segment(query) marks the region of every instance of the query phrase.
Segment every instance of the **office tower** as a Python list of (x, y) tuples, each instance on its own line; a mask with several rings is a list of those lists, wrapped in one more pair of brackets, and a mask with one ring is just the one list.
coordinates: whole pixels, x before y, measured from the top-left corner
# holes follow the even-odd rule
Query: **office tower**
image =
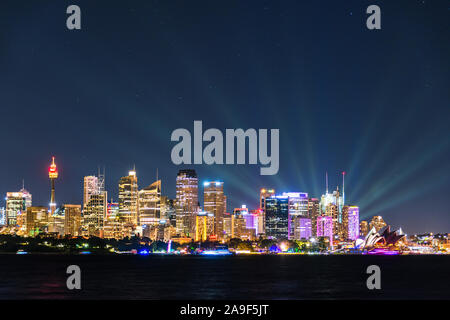
[(223, 182), (217, 181), (208, 181), (203, 183), (204, 189), (204, 209), (206, 212), (213, 213), (215, 218), (215, 226), (214, 233), (218, 238), (219, 240), (223, 239), (223, 219), (225, 212), (225, 200), (223, 186)]
[(210, 237), (214, 235), (215, 223), (215, 217), (213, 213), (208, 212), (204, 211), (199, 211), (196, 217), (195, 230), (195, 241), (207, 241)]
[(198, 200), (198, 178), (195, 170), (189, 169), (179, 170), (176, 180), (176, 209), (177, 213), (176, 220), (176, 227), (179, 234), (183, 236), (189, 236), (191, 233), (194, 237), (195, 218), (197, 214), (199, 205)]
[(231, 222), (232, 224), (232, 219), (230, 213), (225, 213), (223, 220), (224, 239), (227, 240), (231, 239), (232, 233), (232, 227)]
[(261, 214), (261, 210), (259, 209), (254, 209), (256, 210), (251, 210), (244, 216), (246, 220), (246, 225), (247, 229), (252, 229), (254, 230), (253, 233), (255, 236), (255, 238), (258, 234), (258, 230), (259, 216)]
[(273, 196), (265, 199), (265, 233), (268, 238), (273, 239), (279, 239), (279, 240), (288, 238), (288, 231), (289, 209), (289, 197), (285, 196)]
[(27, 215), (26, 220), (26, 234), (29, 236), (34, 237), (41, 233), (48, 232), (48, 228), (49, 220), (48, 211), (47, 207), (39, 206), (32, 206), (27, 208), (26, 215)]
[(166, 196), (161, 196), (160, 212), (161, 218), (162, 219), (166, 221), (172, 226), (176, 228), (176, 210), (175, 206), (174, 201), (173, 199), (170, 199)]
[(65, 204), (62, 208), (64, 215), (64, 235), (68, 236), (75, 237), (81, 236), (81, 224), (82, 220), (81, 209), (81, 205)]
[(49, 178), (51, 182), (51, 190), (50, 209), (50, 216), (53, 216), (55, 209), (56, 211), (55, 192), (55, 181), (58, 177), (58, 171), (57, 167), (55, 163), (55, 157), (52, 157), (52, 162), (49, 168)]
[(51, 218), (51, 224), (48, 226), (51, 226), (51, 232), (54, 233), (54, 236), (64, 236), (65, 215), (65, 211), (64, 204), (63, 206), (57, 207)]
[(143, 230), (143, 234), (145, 234), (145, 229), (150, 226), (159, 224), (159, 221), (161, 217), (161, 179), (156, 181), (147, 187), (139, 191), (138, 198), (139, 224)]
[(320, 209), (319, 200), (316, 198), (310, 198), (308, 201), (308, 216), (311, 220), (312, 236), (316, 236), (317, 230), (317, 218), (320, 214)]
[(365, 237), (368, 233), (369, 229), (368, 222), (363, 220), (363, 221), (360, 222), (359, 229), (360, 236)]
[(83, 199), (83, 208), (87, 205), (90, 199), (91, 195), (98, 194), (99, 187), (98, 184), (98, 177), (94, 176), (85, 176), (84, 178)]
[(120, 178), (119, 183), (119, 213), (125, 224), (128, 228), (134, 229), (138, 224), (138, 185), (136, 171), (132, 169), (127, 176)]
[(348, 239), (353, 241), (359, 238), (359, 225), (360, 227), (359, 218), (359, 207), (357, 206), (348, 206)]
[(22, 192), (7, 192), (6, 199), (6, 221), (8, 226), (16, 226), (17, 224), (17, 216), (21, 214), (26, 211), (26, 200), (23, 195)]
[(317, 218), (317, 237), (325, 237), (329, 238), (330, 244), (331, 246), (333, 243), (333, 221), (331, 216), (322, 215)]
[(260, 190), (260, 207), (259, 207), (262, 211), (260, 216), (259, 217), (259, 221), (258, 226), (259, 224), (258, 234), (264, 235), (265, 234), (266, 220), (265, 199), (270, 197), (275, 196), (275, 190), (273, 189), (268, 189), (264, 188)]
[(121, 240), (125, 237), (124, 226), (124, 219), (120, 216), (119, 209), (119, 203), (111, 201), (107, 205), (107, 210), (106, 217), (104, 221), (104, 238)]
[[(288, 192), (281, 195), (284, 197), (288, 197), (288, 239), (291, 240), (295, 239), (299, 240), (299, 238), (295, 238), (295, 228), (300, 226), (298, 219), (303, 217), (304, 218), (308, 218), (308, 194), (300, 192)], [(297, 235), (300, 235), (299, 230), (297, 230)]]
[(312, 226), (311, 219), (309, 218), (303, 217), (299, 217), (294, 220), (295, 225), (294, 229), (295, 231), (294, 235), (294, 239), (298, 240), (305, 239), (310, 239), (312, 236)]
[(375, 228), (377, 232), (379, 231), (387, 225), (381, 216), (374, 216), (371, 221), (369, 225), (369, 230), (372, 230), (370, 229)]
[(103, 237), (104, 220), (105, 220), (107, 208), (107, 192), (106, 191), (96, 194), (91, 194), (90, 198), (83, 211), (83, 231), (84, 235), (88, 236)]
[(255, 235), (255, 229), (247, 229), (247, 221), (245, 217), (248, 213), (248, 208), (235, 208), (231, 217), (231, 238), (239, 238), (243, 240), (250, 240), (254, 239)]

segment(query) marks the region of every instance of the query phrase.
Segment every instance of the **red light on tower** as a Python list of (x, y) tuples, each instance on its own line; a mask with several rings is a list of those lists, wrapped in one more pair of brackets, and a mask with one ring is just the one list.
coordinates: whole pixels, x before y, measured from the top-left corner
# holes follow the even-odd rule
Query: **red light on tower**
[(58, 172), (57, 167), (55, 163), (55, 157), (52, 157), (52, 162), (49, 168), (49, 178), (52, 179), (56, 179), (58, 176)]

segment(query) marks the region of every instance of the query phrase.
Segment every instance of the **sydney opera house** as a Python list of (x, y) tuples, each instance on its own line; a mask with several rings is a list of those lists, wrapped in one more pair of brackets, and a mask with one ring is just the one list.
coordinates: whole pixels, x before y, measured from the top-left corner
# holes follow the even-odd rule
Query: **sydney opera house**
[(369, 254), (396, 254), (402, 251), (404, 244), (405, 239), (406, 241), (406, 236), (401, 229), (391, 232), (390, 226), (386, 226), (378, 231), (373, 227), (366, 236), (365, 239), (357, 243), (357, 247), (364, 252), (366, 252)]

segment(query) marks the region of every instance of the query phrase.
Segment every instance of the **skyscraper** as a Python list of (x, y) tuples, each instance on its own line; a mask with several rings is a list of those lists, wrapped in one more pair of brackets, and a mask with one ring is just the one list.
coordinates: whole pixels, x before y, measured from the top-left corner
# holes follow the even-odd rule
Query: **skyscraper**
[[(300, 228), (299, 218), (308, 218), (308, 194), (301, 192), (286, 192), (281, 195), (288, 198), (289, 207), (288, 205), (289, 216), (288, 223), (288, 239), (291, 240), (295, 239), (299, 240), (300, 233), (298, 229), (296, 232), (295, 228)], [(297, 237), (294, 236), (297, 234)]]
[(64, 235), (69, 235), (73, 237), (81, 236), (81, 205), (66, 204), (63, 206), (64, 210)]
[(317, 237), (328, 237), (331, 245), (332, 245), (333, 241), (333, 221), (331, 216), (322, 215), (317, 218)]
[(161, 179), (156, 181), (147, 187), (139, 191), (138, 201), (139, 203), (138, 207), (139, 213), (139, 224), (143, 229), (143, 233), (145, 236), (145, 230), (152, 226), (158, 225), (161, 217)]
[(223, 230), (223, 220), (225, 212), (225, 200), (223, 186), (223, 182), (219, 181), (208, 181), (204, 183), (204, 209), (206, 212), (214, 214), (215, 221), (214, 234), (219, 238), (217, 239), (222, 240), (224, 235)]
[(131, 170), (127, 176), (120, 178), (119, 183), (119, 213), (124, 222), (128, 227), (135, 228), (138, 224), (138, 184), (136, 172), (135, 170)]
[(90, 199), (91, 195), (96, 194), (98, 194), (99, 187), (98, 184), (98, 177), (94, 176), (85, 176), (84, 178), (83, 199), (83, 208), (87, 205)]
[(177, 231), (180, 235), (189, 236), (191, 233), (194, 237), (195, 219), (197, 215), (199, 203), (198, 202), (198, 178), (194, 169), (185, 169), (183, 170), (179, 170), (176, 180), (176, 225)]
[(310, 198), (308, 201), (308, 216), (311, 220), (312, 236), (316, 236), (317, 230), (317, 218), (320, 214), (320, 210), (319, 201), (317, 198)]
[(52, 162), (49, 168), (49, 178), (51, 182), (51, 190), (50, 209), (50, 214), (52, 217), (56, 208), (55, 197), (55, 181), (58, 177), (58, 171), (57, 167), (55, 163), (55, 157), (52, 157)]
[(16, 226), (17, 224), (17, 216), (25, 212), (26, 212), (26, 200), (22, 192), (7, 192), (6, 199), (6, 217), (7, 225), (10, 226)]
[(260, 205), (261, 213), (259, 217), (258, 228), (258, 234), (265, 234), (266, 220), (266, 215), (265, 206), (266, 208), (265, 201), (266, 199), (275, 195), (275, 190), (273, 189), (268, 189), (264, 188), (260, 190)]
[(265, 199), (265, 211), (266, 223), (265, 231), (267, 237), (273, 239), (288, 239), (288, 231), (289, 209), (289, 196), (273, 196)]
[(195, 230), (195, 241), (207, 241), (210, 236), (214, 235), (215, 222), (215, 218), (213, 213), (211, 213), (204, 211), (199, 211), (196, 217)]
[(348, 239), (353, 241), (359, 238), (359, 207), (357, 206), (349, 206), (348, 209)]

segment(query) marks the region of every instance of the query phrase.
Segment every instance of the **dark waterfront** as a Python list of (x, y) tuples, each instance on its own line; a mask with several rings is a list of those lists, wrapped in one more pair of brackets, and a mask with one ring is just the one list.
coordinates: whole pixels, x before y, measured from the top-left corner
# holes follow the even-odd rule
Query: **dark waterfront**
[[(218, 257), (190, 256), (125, 256), (113, 255), (109, 256), (17, 255), (0, 255), (0, 299), (450, 299), (449, 283), (450, 256), (281, 256), (228, 256)], [(66, 267), (72, 264), (80, 265), (82, 273), (82, 289), (71, 291), (66, 288)], [(369, 291), (366, 287), (366, 267), (372, 264), (380, 265), (381, 270), (382, 289), (377, 291)]]

